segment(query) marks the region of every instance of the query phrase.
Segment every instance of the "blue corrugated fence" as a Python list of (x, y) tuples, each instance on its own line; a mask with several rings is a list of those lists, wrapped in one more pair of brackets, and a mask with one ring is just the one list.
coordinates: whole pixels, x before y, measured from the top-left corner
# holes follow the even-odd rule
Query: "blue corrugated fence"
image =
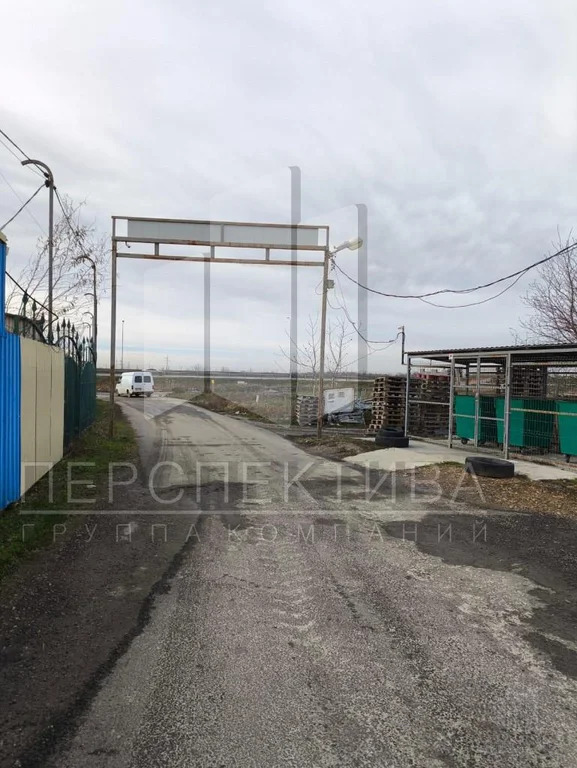
[(21, 415), (21, 350), (19, 337), (5, 331), (5, 316), (4, 315), (5, 299), (6, 244), (0, 234), (0, 435), (0, 510), (10, 503), (20, 498)]

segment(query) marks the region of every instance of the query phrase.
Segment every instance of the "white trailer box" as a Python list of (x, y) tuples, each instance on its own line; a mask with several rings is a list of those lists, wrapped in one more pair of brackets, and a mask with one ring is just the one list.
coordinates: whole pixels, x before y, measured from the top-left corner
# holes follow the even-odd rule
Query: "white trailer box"
[(329, 414), (339, 412), (343, 413), (352, 411), (354, 408), (355, 394), (355, 390), (352, 388), (328, 389), (324, 389), (324, 414)]

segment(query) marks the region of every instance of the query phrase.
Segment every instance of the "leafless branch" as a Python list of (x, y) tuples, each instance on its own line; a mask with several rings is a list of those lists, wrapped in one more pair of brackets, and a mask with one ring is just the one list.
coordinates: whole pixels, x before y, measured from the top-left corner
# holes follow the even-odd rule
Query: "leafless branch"
[[(530, 284), (522, 301), (531, 311), (529, 318), (521, 319), (520, 326), (531, 341), (537, 342), (541, 341), (555, 343), (577, 343), (577, 249), (572, 250), (548, 262), (538, 269), (538, 277)], [(565, 245), (569, 245), (573, 238), (570, 233)], [(560, 239), (560, 248), (564, 247)]]

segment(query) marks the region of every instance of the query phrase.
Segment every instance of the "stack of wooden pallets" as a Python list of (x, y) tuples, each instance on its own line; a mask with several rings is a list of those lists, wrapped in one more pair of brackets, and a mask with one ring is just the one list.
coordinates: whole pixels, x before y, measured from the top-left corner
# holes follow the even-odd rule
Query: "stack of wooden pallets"
[(297, 397), (296, 416), (299, 426), (306, 426), (316, 424), (318, 417), (318, 397), (314, 396), (305, 396), (301, 395)]
[(417, 436), (430, 437), (438, 437), (445, 436), (448, 432), (448, 408), (450, 388), (449, 376), (430, 375), (412, 378), (410, 392), (409, 433)]
[(372, 400), (372, 419), (368, 429), (368, 433), (375, 433), (382, 427), (393, 427), (404, 430), (406, 384), (406, 376), (385, 376), (375, 379)]

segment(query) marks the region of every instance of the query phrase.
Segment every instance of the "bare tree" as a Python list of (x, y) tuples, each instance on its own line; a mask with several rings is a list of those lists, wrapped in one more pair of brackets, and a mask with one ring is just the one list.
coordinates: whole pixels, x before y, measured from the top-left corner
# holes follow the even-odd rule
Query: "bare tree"
[[(320, 337), (318, 316), (313, 318), (309, 315), (305, 329), (304, 340), (301, 344), (295, 344), (296, 351), (293, 357), (287, 349), (281, 348), (281, 352), (285, 358), (295, 363), (299, 369), (309, 372), (313, 382), (313, 394), (316, 389), (316, 381), (318, 377), (320, 358)], [(339, 320), (329, 323), (327, 331), (326, 358), (326, 374), (330, 375), (334, 387), (337, 378), (351, 363), (348, 359), (348, 348), (351, 342), (352, 334), (347, 332), (346, 325), (343, 319), (339, 317)]]
[[(529, 318), (519, 321), (525, 337), (535, 342), (542, 341), (554, 343), (577, 343), (577, 246), (538, 268), (538, 278), (531, 283), (522, 301), (531, 311)], [(564, 244), (559, 238), (558, 250), (571, 245), (572, 235)]]
[(336, 387), (336, 380), (351, 363), (347, 362), (348, 354), (348, 350), (352, 340), (352, 333), (347, 331), (345, 320), (341, 317), (333, 323), (329, 324), (328, 333), (328, 360), (327, 371), (330, 373), (333, 387)]
[(320, 346), (319, 341), (319, 324), (318, 317), (313, 318), (310, 314), (307, 320), (307, 324), (305, 330), (305, 340), (299, 346), (298, 342), (294, 344), (295, 351), (292, 353), (293, 344), (291, 342), (291, 353), (281, 347), (281, 352), (283, 356), (296, 365), (298, 369), (309, 371), (312, 378), (316, 379), (318, 372), (319, 356), (320, 358), (319, 350)]
[[(107, 257), (108, 247), (106, 239), (98, 235), (95, 224), (83, 224), (81, 217), (85, 202), (75, 203), (63, 194), (61, 197), (65, 213), (56, 219), (54, 227), (53, 268), (53, 307), (60, 320), (66, 318), (80, 326), (83, 311), (92, 309), (93, 297), (83, 295), (93, 291), (93, 272), (86, 263), (80, 263), (76, 260), (84, 254), (90, 255), (97, 265), (97, 294), (103, 291), (108, 267)], [(17, 280), (27, 294), (46, 306), (48, 295), (48, 237), (40, 237), (37, 242), (36, 251), (18, 276)], [(22, 291), (14, 286), (7, 298), (7, 311), (18, 312), (22, 299)]]

